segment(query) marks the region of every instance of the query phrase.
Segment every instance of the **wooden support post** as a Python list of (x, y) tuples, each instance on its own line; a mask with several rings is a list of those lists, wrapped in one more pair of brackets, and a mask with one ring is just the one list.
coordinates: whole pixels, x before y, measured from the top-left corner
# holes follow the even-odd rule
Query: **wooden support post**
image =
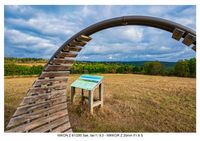
[(89, 110), (92, 115), (93, 113), (93, 91), (89, 90)]
[(81, 99), (83, 105), (84, 102), (84, 89), (81, 89)]
[(71, 87), (71, 102), (73, 105), (75, 92), (75, 87)]
[(102, 82), (99, 86), (99, 99), (101, 102), (100, 108), (101, 107), (103, 107), (103, 84)]

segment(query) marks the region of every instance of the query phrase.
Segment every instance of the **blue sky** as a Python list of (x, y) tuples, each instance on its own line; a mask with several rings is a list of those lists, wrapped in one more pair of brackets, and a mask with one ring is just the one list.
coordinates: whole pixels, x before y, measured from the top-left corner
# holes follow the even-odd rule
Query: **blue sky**
[[(5, 27), (4, 31), (5, 39), (5, 57), (32, 57), (49, 59), (62, 44), (73, 35), (83, 29), (90, 25), (103, 20), (120, 16), (135, 15), (153, 16), (167, 19), (182, 24), (196, 30), (196, 6), (190, 6), (144, 6), (89, 6), (85, 5), (81, 6), (23, 6), (12, 5), (14, 6), (5, 6)], [(96, 61), (144, 61), (148, 60), (171, 61), (176, 61), (182, 59), (190, 58), (195, 56), (195, 52), (188, 47), (179, 42), (171, 38), (171, 33), (158, 29), (142, 26), (124, 26), (104, 30), (92, 35), (93, 40), (90, 41), (78, 55), (77, 60)]]

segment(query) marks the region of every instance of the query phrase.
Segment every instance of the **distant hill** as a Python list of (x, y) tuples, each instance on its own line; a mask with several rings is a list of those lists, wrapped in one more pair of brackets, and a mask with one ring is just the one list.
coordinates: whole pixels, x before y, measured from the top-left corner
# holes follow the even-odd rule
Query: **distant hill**
[[(129, 61), (124, 62), (120, 61), (114, 61), (110, 62), (102, 61), (94, 61), (96, 62), (92, 61), (79, 61), (77, 62), (88, 63), (104, 63), (119, 64), (131, 64), (137, 66), (142, 66), (145, 64), (143, 63), (149, 62), (153, 62), (151, 61), (133, 61), (127, 62)], [(170, 68), (175, 66), (176, 62), (172, 62), (158, 61), (166, 67), (166, 68)]]
[[(32, 62), (41, 63), (47, 63), (48, 60), (47, 59), (39, 58), (19, 58), (9, 57), (5, 57), (4, 59), (4, 63), (34, 63)], [(131, 64), (137, 66), (142, 66), (145, 64), (143, 63), (149, 62), (153, 62), (151, 61), (125, 61), (127, 62), (123, 61), (109, 61), (111, 62), (105, 61), (78, 61), (76, 62), (85, 63), (104, 63), (119, 64)], [(176, 63), (177, 62), (172, 62), (158, 61), (162, 64), (165, 65), (166, 68), (170, 68), (174, 66)]]

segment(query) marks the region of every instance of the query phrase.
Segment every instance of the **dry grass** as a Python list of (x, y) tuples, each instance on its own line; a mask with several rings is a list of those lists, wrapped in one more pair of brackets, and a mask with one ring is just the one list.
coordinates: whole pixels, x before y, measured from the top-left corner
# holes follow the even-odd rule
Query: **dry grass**
[(39, 66), (39, 65), (43, 66), (47, 63), (41, 63), (33, 62), (31, 63), (15, 63), (16, 65), (27, 66)]
[(14, 113), (20, 103), (28, 90), (29, 89), (36, 78), (36, 77), (29, 77), (25, 78), (5, 78), (4, 81), (4, 92), (5, 90), (4, 96), (5, 94), (4, 101), (4, 105), (5, 105), (4, 109), (5, 115), (4, 114), (5, 119), (5, 123), (4, 127), (8, 124), (9, 120)]
[[(82, 132), (196, 132), (196, 79), (192, 78), (165, 77), (159, 76), (136, 75), (130, 74), (104, 74), (104, 107), (101, 109), (95, 107), (94, 115), (89, 115), (87, 104), (83, 105), (80, 104), (80, 98), (78, 94), (77, 95), (75, 103), (73, 106), (69, 104), (68, 108), (69, 111), (70, 121), (73, 127), (73, 131)], [(36, 78), (13, 78), (11, 79), (5, 79), (5, 124), (8, 124), (9, 119), (16, 109), (26, 92)], [(67, 92), (69, 95), (69, 86), (79, 75), (70, 75)]]

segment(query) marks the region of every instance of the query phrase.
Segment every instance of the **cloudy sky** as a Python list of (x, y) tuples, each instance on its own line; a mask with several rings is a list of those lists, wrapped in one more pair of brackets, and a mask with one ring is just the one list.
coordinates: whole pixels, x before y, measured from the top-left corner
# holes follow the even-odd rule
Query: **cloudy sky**
[[(76, 33), (90, 25), (103, 20), (120, 16), (135, 15), (153, 16), (167, 19), (182, 24), (196, 30), (196, 6), (164, 6), (5, 6), (5, 27), (4, 31), (5, 37), (5, 57), (33, 57), (49, 59), (58, 48), (69, 38)], [(92, 35), (93, 40), (92, 40), (86, 45), (77, 58), (78, 60), (99, 61), (139, 61), (146, 60), (175, 61), (182, 59), (190, 58), (195, 56), (195, 52), (178, 41), (171, 39), (171, 33), (162, 30), (149, 27), (139, 26), (124, 26), (122, 27), (117, 27), (104, 30)]]

